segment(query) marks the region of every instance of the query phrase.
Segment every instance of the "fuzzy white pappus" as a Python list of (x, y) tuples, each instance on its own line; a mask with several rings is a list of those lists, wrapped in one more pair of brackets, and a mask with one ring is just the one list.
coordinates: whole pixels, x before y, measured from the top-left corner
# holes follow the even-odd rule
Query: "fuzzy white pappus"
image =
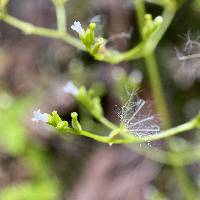
[(150, 104), (147, 104), (143, 99), (139, 99), (135, 94), (131, 94), (131, 95), (127, 102), (122, 107), (120, 110), (119, 114), (118, 114), (121, 121), (125, 125), (126, 129), (132, 133), (138, 135), (136, 136), (140, 137), (146, 136), (152, 134), (156, 134), (160, 132), (160, 129), (158, 116), (152, 114), (152, 111), (150, 107)]

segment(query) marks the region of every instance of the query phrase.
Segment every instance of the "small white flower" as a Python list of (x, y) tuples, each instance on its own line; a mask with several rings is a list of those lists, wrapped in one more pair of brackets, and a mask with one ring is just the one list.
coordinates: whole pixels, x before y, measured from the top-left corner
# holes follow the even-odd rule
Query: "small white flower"
[(77, 95), (79, 90), (74, 84), (72, 81), (69, 81), (63, 88), (64, 92), (72, 94), (74, 96), (76, 96)]
[(46, 113), (41, 113), (39, 108), (38, 110), (33, 112), (33, 114), (32, 121), (39, 122), (39, 121), (48, 122), (48, 114)]
[(71, 29), (75, 31), (80, 34), (84, 32), (84, 31), (80, 22), (79, 21), (75, 21), (73, 25), (72, 24)]

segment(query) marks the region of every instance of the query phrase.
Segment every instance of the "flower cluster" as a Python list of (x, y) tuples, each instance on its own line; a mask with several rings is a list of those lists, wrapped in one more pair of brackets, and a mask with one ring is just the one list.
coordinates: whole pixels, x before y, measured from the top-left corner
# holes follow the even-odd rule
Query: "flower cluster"
[(103, 48), (105, 44), (105, 42), (104, 38), (98, 38), (95, 36), (95, 32), (96, 24), (92, 22), (92, 24), (91, 22), (85, 32), (84, 28), (83, 30), (81, 23), (78, 21), (76, 21), (71, 25), (71, 29), (77, 32), (79, 35), (81, 41), (84, 45), (86, 49), (91, 55), (95, 56), (95, 54), (99, 53)]

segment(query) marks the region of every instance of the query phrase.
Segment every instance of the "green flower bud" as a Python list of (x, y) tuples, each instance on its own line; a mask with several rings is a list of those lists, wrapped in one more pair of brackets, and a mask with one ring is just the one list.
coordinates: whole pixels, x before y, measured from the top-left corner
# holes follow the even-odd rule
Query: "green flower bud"
[(74, 129), (79, 131), (83, 129), (82, 128), (79, 122), (78, 121), (77, 116), (78, 118), (78, 114), (76, 112), (72, 112), (74, 113), (71, 113), (72, 121), (72, 126)]
[(63, 121), (59, 123), (58, 122), (57, 129), (60, 131), (67, 131), (69, 129), (69, 125), (67, 121)]

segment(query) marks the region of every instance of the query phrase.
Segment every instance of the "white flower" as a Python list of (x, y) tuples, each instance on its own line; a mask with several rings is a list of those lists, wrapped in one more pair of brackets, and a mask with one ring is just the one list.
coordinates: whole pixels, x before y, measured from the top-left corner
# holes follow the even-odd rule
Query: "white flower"
[(80, 22), (79, 21), (75, 21), (73, 25), (72, 24), (71, 29), (75, 31), (80, 34), (84, 32), (84, 31), (82, 27)]
[(72, 81), (69, 81), (63, 88), (64, 92), (72, 94), (74, 96), (76, 96), (77, 95), (79, 90), (74, 84)]
[(32, 121), (39, 122), (39, 121), (48, 122), (48, 114), (46, 113), (41, 113), (39, 108), (38, 110), (33, 112), (33, 114)]

